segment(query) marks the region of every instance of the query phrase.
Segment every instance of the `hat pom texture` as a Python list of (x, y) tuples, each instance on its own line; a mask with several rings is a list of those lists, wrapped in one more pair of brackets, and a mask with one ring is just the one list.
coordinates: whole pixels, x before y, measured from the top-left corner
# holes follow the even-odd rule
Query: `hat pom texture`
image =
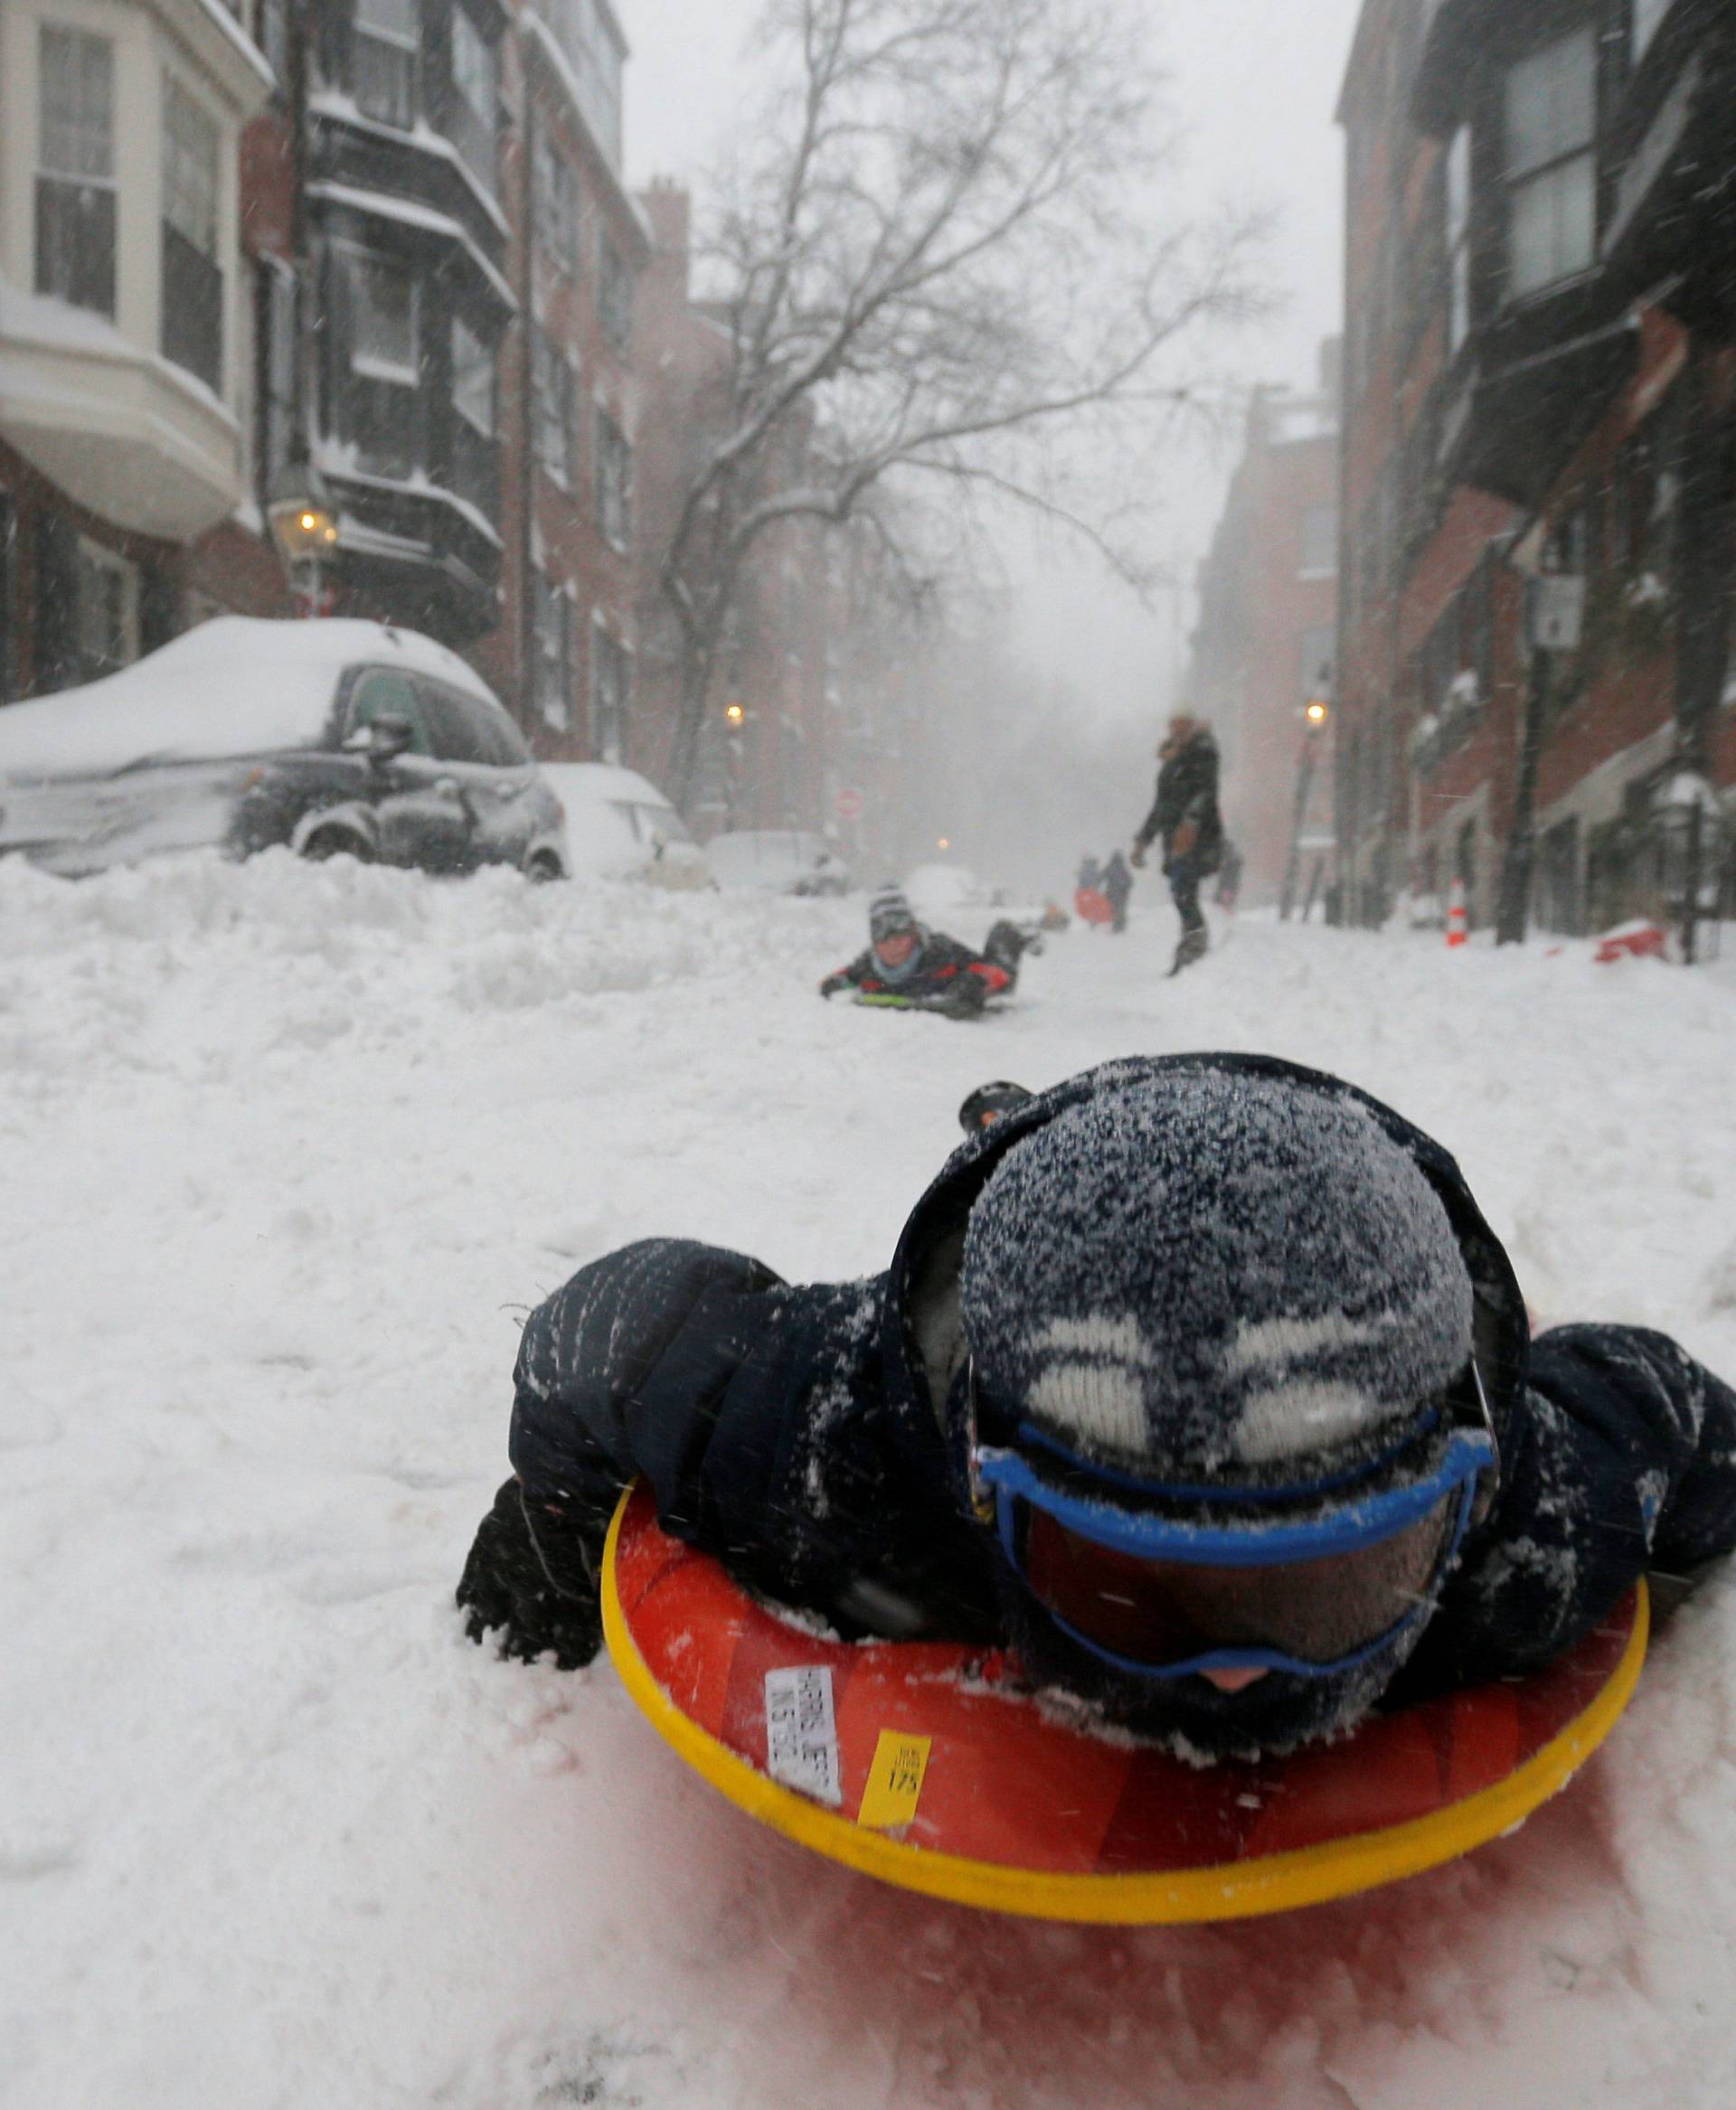
[(1153, 1079), (1071, 1109), (1007, 1150), (968, 1217), (960, 1288), (964, 1333), (986, 1396), (1075, 1453), (1150, 1479), (1273, 1485), (1374, 1453), (1398, 1436), (1464, 1368), (1472, 1344), (1472, 1281), (1442, 1201), (1410, 1154), (1357, 1101), (1281, 1079), (1194, 1074)]

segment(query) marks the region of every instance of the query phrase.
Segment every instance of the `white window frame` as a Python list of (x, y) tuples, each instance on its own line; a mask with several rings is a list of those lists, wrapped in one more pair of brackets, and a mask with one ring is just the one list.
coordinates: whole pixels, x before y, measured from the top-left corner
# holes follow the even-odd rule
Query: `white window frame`
[[(599, 612), (592, 613), (590, 681), (589, 684), (591, 724), (591, 743), (601, 760), (618, 766), (624, 761), (629, 704), (633, 688), (634, 655), (631, 647), (612, 634)], [(619, 670), (620, 686), (610, 714), (606, 714), (601, 697), (601, 672), (606, 662)]]
[(624, 551), (631, 547), (634, 449), (623, 427), (605, 404), (599, 402), (594, 410), (595, 487), (595, 517), (597, 527), (612, 549)]
[(1471, 332), (1472, 132), (1469, 125), (1463, 125), (1453, 134), (1445, 156), (1445, 239), (1447, 281), (1447, 350), (1449, 360), (1464, 345)]
[[(172, 71), (164, 72), (162, 98), (162, 220), (212, 263), (220, 261), (222, 201), (222, 129), (221, 122)], [(177, 119), (182, 120), (188, 130), (177, 131)]]
[(554, 585), (540, 569), (534, 574), (535, 584), (533, 625), (536, 650), (533, 685), (538, 711), (545, 725), (562, 733), (571, 730), (573, 636), (572, 598), (569, 587)]
[[(466, 154), (465, 163), (492, 193), (498, 181), (499, 137), (500, 62), (498, 52), (481, 32), (460, 0), (454, 0), (451, 20), (450, 50), (450, 75), (453, 93), (466, 108), (479, 129), (486, 134), (490, 148), (486, 165), (477, 167)], [(467, 92), (458, 58), (463, 40), (468, 38), (471, 51), (480, 53), (486, 61), (488, 108), (480, 109)]]
[(1674, 4), (1674, 0), (1633, 0), (1630, 33), (1630, 64), (1637, 67)]
[[(423, 24), (421, 0), (354, 0), (352, 25), (353, 44), (367, 42), (400, 54), (407, 63), (406, 112), (402, 119), (363, 105), (373, 120), (412, 128), (421, 109), (421, 54)], [(373, 10), (407, 14), (413, 20), (413, 30), (403, 27), (401, 22), (368, 18)], [(353, 52), (352, 89), (361, 104), (360, 81), (356, 78)]]
[[(102, 193), (113, 202), (108, 275), (111, 290), (109, 305), (87, 309), (113, 318), (118, 309), (120, 263), (116, 167), (117, 132), (116, 97), (118, 70), (115, 40), (66, 23), (41, 22), (37, 33), (38, 80), (34, 111), (37, 126), (36, 183)], [(104, 62), (106, 101), (99, 141), (90, 120), (92, 113), (80, 105), (70, 127), (57, 128), (65, 136), (52, 137), (48, 103), (51, 41), (57, 41), (70, 52), (80, 44), (100, 52)], [(39, 254), (33, 261), (37, 291), (49, 291), (42, 284), (44, 260)]]
[[(550, 332), (539, 325), (533, 325), (533, 454), (539, 468), (563, 490), (570, 490), (576, 474), (574, 413), (579, 390), (579, 377), (561, 346)], [(560, 463), (551, 462), (544, 451), (544, 439), (554, 428), (551, 412), (559, 409), (561, 445)], [(544, 379), (558, 370), (567, 377), (561, 403), (551, 404)]]
[[(349, 241), (334, 245), (340, 252), (349, 278), (350, 315), (349, 371), (362, 378), (414, 389), (420, 385), (420, 287), (413, 269), (392, 256)], [(358, 325), (362, 310), (361, 287), (368, 270), (378, 268), (399, 274), (409, 283), (410, 355), (406, 364), (360, 348)]]
[[(137, 566), (114, 551), (81, 534), (77, 539), (76, 561), (78, 584), (77, 632), (81, 679), (88, 681), (132, 664), (139, 655), (139, 577)], [(87, 590), (93, 575), (119, 587), (119, 656), (106, 651), (93, 655), (87, 651), (88, 629)]]
[[(1579, 277), (1595, 265), (1597, 255), (1598, 44), (1595, 29), (1585, 25), (1552, 41), (1507, 69), (1504, 84), (1504, 153), (1507, 210), (1506, 263), (1508, 301), (1524, 299)], [(1515, 86), (1527, 72), (1544, 78), (1550, 61), (1563, 69), (1576, 48), (1589, 69), (1590, 100), (1585, 130), (1580, 137), (1550, 140), (1543, 152), (1515, 164), (1514, 116)], [(1523, 200), (1540, 197), (1553, 201), (1555, 253), (1547, 274), (1519, 278), (1517, 246), (1518, 218)], [(1566, 250), (1561, 201), (1572, 195), (1567, 185), (1585, 185), (1586, 232), (1582, 252)]]
[[(469, 324), (463, 315), (455, 312), (452, 317), (452, 401), (454, 412), (481, 437), (493, 442), (497, 437), (498, 415), (498, 359), (496, 350)], [(467, 403), (460, 384), (462, 370), (459, 354), (460, 334), (468, 339), (486, 365), (488, 377), (488, 403), (486, 422), (480, 421)]]

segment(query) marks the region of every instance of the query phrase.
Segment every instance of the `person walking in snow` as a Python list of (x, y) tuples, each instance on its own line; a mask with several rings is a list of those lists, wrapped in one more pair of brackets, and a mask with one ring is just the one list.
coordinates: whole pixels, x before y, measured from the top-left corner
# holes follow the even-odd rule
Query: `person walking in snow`
[(1126, 932), (1127, 918), (1127, 909), (1134, 885), (1132, 873), (1119, 848), (1111, 852), (1103, 868), (1101, 890), (1109, 905), (1112, 916), (1111, 931), (1116, 934)]
[(1342, 1080), (1270, 1058), (1212, 1054), (1118, 1060), (1014, 1105), (954, 1154), (909, 1218), (888, 1272), (870, 1282), (791, 1286), (756, 1259), (684, 1240), (647, 1239), (586, 1267), (531, 1315), (517, 1356), (508, 1479), (479, 1529), (457, 1593), (469, 1634), (513, 1656), (580, 1665), (599, 1646), (599, 1579), (606, 1527), (624, 1485), (644, 1475), (665, 1530), (721, 1561), (745, 1587), (822, 1615), (841, 1632), (1012, 1645), (1026, 1679), (1201, 1761), (1281, 1752), (1345, 1731), (1373, 1707), (1537, 1671), (1600, 1622), (1648, 1567), (1687, 1572), (1736, 1546), (1736, 1393), (1664, 1335), (1628, 1325), (1562, 1325), (1533, 1340), (1510, 1263), (1447, 1152), (1389, 1108)]
[(928, 930), (920, 924), (904, 893), (890, 884), (875, 894), (869, 909), (870, 947), (844, 967), (826, 977), (818, 986), (823, 998), (854, 989), (860, 998), (967, 1015), (979, 1013), (991, 998), (1010, 995), (1015, 988), (1019, 961), (1025, 941), (1012, 923), (996, 924), (980, 955), (944, 933)]
[(1134, 842), (1129, 861), (1135, 869), (1143, 869), (1150, 843), (1161, 837), (1164, 871), (1183, 927), (1171, 970), (1174, 975), (1203, 956), (1210, 946), (1206, 921), (1199, 903), (1200, 882), (1218, 870), (1222, 857), (1223, 828), (1218, 803), (1219, 752), (1209, 728), (1191, 713), (1178, 712), (1171, 718), (1167, 735), (1158, 750), (1160, 765), (1153, 806)]

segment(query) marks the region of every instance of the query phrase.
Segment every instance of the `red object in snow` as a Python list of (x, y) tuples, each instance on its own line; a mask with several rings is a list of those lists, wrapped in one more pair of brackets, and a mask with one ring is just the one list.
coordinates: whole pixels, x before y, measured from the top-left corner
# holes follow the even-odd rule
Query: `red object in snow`
[(1599, 964), (1611, 964), (1626, 957), (1666, 957), (1667, 934), (1657, 925), (1646, 920), (1619, 926), (1604, 935), (1599, 942), (1595, 957)]
[(1107, 925), (1113, 923), (1113, 909), (1107, 897), (1098, 890), (1080, 888), (1076, 890), (1074, 899), (1076, 913), (1088, 924)]
[(1451, 885), (1447, 926), (1446, 942), (1448, 948), (1458, 948), (1468, 943), (1467, 916), (1464, 885), (1461, 880), (1455, 879)]

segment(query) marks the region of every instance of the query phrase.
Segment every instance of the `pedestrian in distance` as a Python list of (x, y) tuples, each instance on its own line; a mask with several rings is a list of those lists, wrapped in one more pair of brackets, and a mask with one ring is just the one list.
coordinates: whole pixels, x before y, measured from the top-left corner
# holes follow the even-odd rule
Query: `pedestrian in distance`
[(858, 1001), (885, 1008), (937, 1010), (957, 1017), (978, 1014), (992, 998), (1008, 997), (1015, 988), (1019, 959), (1025, 944), (1014, 925), (998, 923), (981, 954), (948, 935), (922, 927), (902, 890), (889, 883), (873, 897), (869, 909), (870, 946), (846, 966), (826, 977), (818, 986), (823, 998), (853, 990)]
[(1533, 1339), (1512, 1267), (1448, 1154), (1394, 1112), (1342, 1080), (1268, 1057), (1206, 1054), (1117, 1060), (1013, 1106), (955, 1153), (909, 1218), (887, 1273), (868, 1282), (796, 1286), (744, 1256), (675, 1239), (642, 1241), (585, 1267), (531, 1315), (517, 1358), (508, 1479), (481, 1525), (457, 1593), (471, 1638), (571, 1668), (598, 1651), (603, 1538), (623, 1487), (643, 1475), (665, 1530), (716, 1559), (746, 1588), (821, 1616), (840, 1633), (1010, 1647), (1028, 1685), (1207, 1764), (1339, 1738), (1371, 1710), (1536, 1672), (1589, 1634), (1649, 1568), (1686, 1575), (1736, 1546), (1736, 1393), (1664, 1335), (1631, 1325), (1568, 1324)]
[(1120, 850), (1117, 847), (1104, 864), (1101, 890), (1110, 908), (1112, 918), (1110, 928), (1114, 934), (1124, 933), (1127, 928), (1128, 905), (1134, 884), (1131, 870)]
[(1209, 728), (1190, 712), (1178, 712), (1170, 719), (1167, 735), (1158, 749), (1160, 767), (1153, 805), (1134, 843), (1130, 861), (1135, 869), (1143, 869), (1149, 844), (1161, 839), (1164, 872), (1183, 925), (1171, 971), (1172, 976), (1204, 956), (1210, 945), (1206, 921), (1199, 902), (1199, 885), (1221, 867), (1224, 833), (1218, 803), (1219, 752)]

